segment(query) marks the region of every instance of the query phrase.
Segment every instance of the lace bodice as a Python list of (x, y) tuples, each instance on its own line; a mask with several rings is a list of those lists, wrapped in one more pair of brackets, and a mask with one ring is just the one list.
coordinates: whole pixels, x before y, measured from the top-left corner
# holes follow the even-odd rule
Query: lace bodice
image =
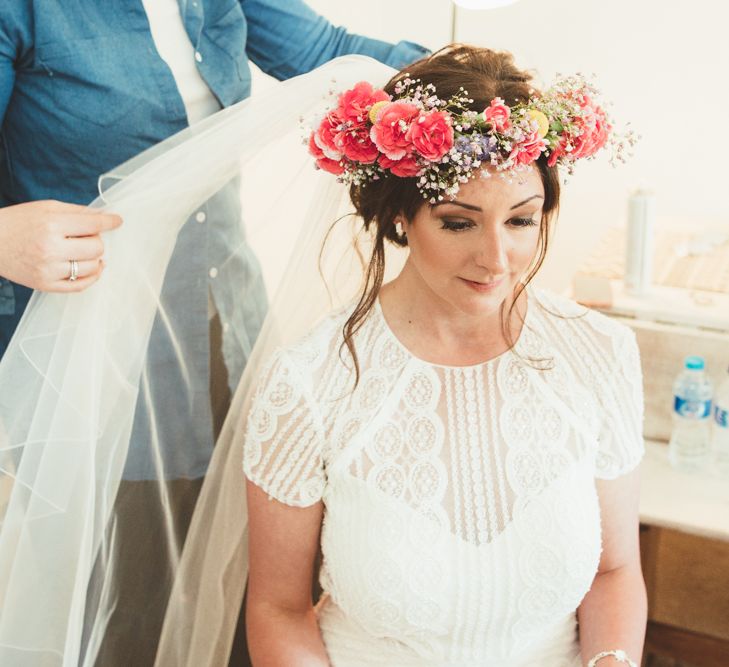
[(594, 478), (612, 479), (635, 467), (642, 455), (642, 387), (637, 347), (630, 329), (551, 293), (530, 289), (527, 320), (515, 348), (485, 363), (466, 367), (439, 366), (415, 358), (394, 336), (377, 305), (356, 338), (362, 378), (353, 392), (350, 358), (339, 354), (345, 311), (330, 316), (298, 344), (275, 354), (261, 377), (248, 421), (244, 468), (247, 476), (275, 499), (297, 507), (324, 501), (322, 586), (330, 599), (319, 622), (334, 666), (359, 665), (363, 650), (382, 657), (382, 664), (459, 665), (516, 664), (533, 649), (560, 646), (551, 664), (571, 664), (576, 655), (574, 612), (593, 580), (600, 554), (599, 513)]

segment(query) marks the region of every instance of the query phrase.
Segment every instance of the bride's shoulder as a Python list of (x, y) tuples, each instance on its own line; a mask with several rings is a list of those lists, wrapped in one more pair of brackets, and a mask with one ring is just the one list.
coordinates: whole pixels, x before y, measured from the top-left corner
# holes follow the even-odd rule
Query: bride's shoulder
[(625, 324), (611, 317), (583, 305), (564, 295), (542, 288), (530, 288), (529, 295), (534, 303), (536, 314), (539, 319), (548, 320), (552, 328), (563, 330), (563, 334), (569, 332), (580, 333), (592, 339), (605, 339), (610, 342), (632, 336), (632, 330)]
[(272, 356), (279, 359), (284, 358), (300, 372), (304, 375), (309, 375), (317, 370), (332, 354), (337, 355), (343, 342), (343, 328), (352, 310), (352, 306), (345, 306), (329, 312), (323, 317), (303, 335), (296, 338), (290, 343), (279, 347)]
[(530, 287), (528, 292), (530, 300), (530, 305), (534, 305), (536, 310), (541, 314), (560, 318), (569, 317), (584, 317), (591, 311), (586, 307), (564, 295), (545, 288)]

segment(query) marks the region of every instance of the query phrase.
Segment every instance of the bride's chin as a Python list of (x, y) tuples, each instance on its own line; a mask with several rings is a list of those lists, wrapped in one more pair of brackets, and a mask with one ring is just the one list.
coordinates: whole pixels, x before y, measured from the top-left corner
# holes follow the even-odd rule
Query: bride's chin
[(483, 317), (487, 317), (499, 312), (505, 300), (504, 296), (500, 294), (490, 294), (488, 295), (474, 295), (467, 298), (459, 300), (458, 306), (461, 311), (469, 315)]

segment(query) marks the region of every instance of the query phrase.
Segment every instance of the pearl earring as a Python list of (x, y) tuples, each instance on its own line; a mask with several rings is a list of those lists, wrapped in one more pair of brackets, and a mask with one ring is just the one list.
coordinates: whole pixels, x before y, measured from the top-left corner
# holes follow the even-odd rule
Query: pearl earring
[(403, 229), (402, 224), (401, 222), (397, 222), (395, 225), (396, 235), (401, 239), (405, 237), (405, 233)]

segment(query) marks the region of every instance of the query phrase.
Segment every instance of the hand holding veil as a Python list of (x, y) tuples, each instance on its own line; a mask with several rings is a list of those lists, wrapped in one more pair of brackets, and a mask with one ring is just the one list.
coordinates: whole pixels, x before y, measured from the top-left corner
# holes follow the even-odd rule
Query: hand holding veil
[[(105, 561), (98, 602), (89, 606), (87, 591), (100, 555), (108, 552), (114, 503), (125, 466), (135, 409), (143, 381), (150, 334), (155, 317), (174, 328), (162, 296), (166, 270), (174, 254), (178, 232), (193, 211), (238, 177), (248, 243), (260, 259), (270, 298), (270, 309), (224, 423), (182, 553), (170, 527), (167, 556), (176, 575), (157, 656), (158, 666), (226, 665), (245, 585), (247, 568), (245, 487), (242, 469), (244, 421), (251, 387), (260, 367), (274, 349), (300, 337), (331, 308), (351, 299), (362, 275), (352, 248), (353, 226), (341, 223), (331, 231), (320, 263), (320, 251), (334, 221), (350, 211), (345, 190), (328, 175), (314, 172), (302, 140), (299, 120), (323, 111), (331, 88), (341, 90), (361, 80), (384, 84), (394, 70), (367, 58), (348, 55), (210, 117), (135, 158), (100, 179), (101, 196), (90, 206), (119, 213), (126, 224), (106, 240), (107, 271), (97, 285), (78, 295), (35, 294), (0, 366), (0, 664), (15, 667), (35, 665), (92, 666), (115, 600), (114, 568)], [(183, 378), (190, 358), (179, 348), (172, 356)], [(157, 479), (162, 505), (167, 495), (165, 479)]]

